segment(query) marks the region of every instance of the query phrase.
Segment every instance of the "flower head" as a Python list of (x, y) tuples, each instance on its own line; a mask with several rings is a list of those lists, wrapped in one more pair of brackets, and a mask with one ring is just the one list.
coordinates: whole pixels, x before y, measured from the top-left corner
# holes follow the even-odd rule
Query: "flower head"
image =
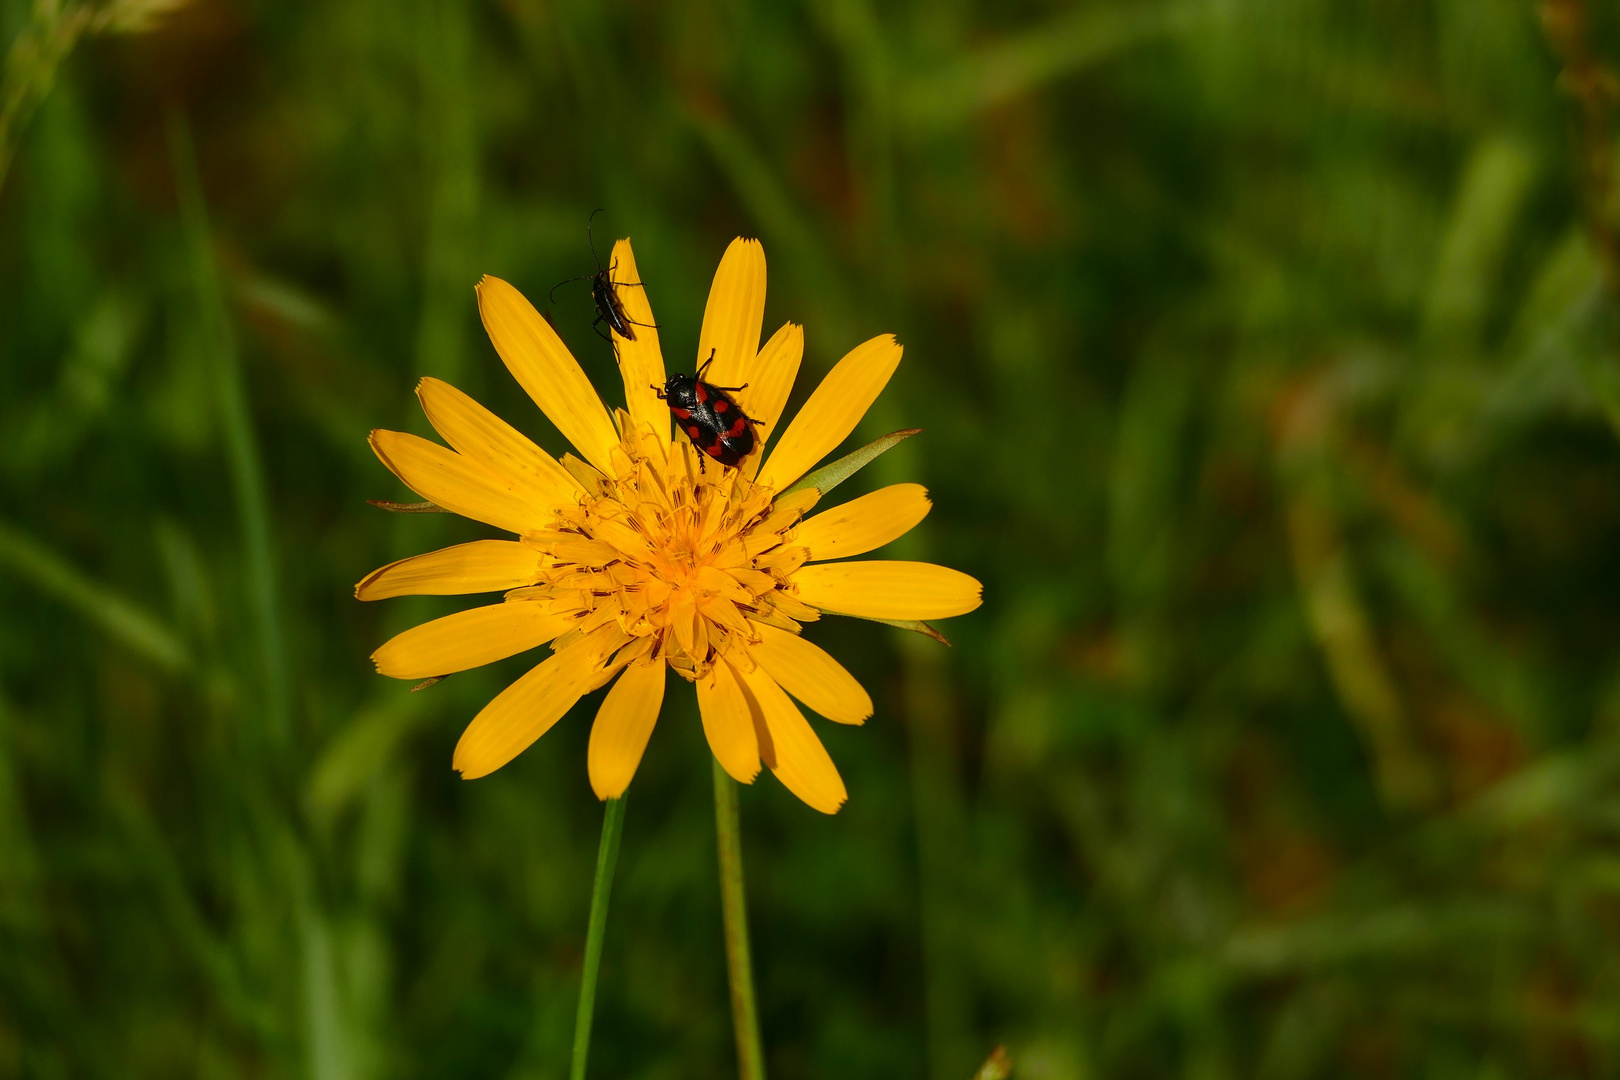
[(550, 643), (551, 654), (496, 697), (472, 720), (455, 749), (452, 765), (467, 779), (492, 773), (531, 745), (584, 695), (611, 682), (593, 725), (588, 752), (589, 779), (599, 798), (621, 796), (634, 774), (661, 708), (668, 668), (695, 685), (707, 742), (728, 774), (747, 784), (765, 763), (805, 803), (834, 813), (848, 796), (836, 768), (793, 698), (835, 723), (861, 724), (874, 711), (870, 697), (842, 665), (799, 633), (824, 613), (909, 621), (963, 614), (981, 603), (977, 580), (927, 562), (835, 561), (872, 551), (914, 527), (931, 508), (922, 486), (899, 483), (808, 517), (824, 490), (796, 482), (850, 434), (895, 370), (903, 350), (889, 334), (866, 341), (839, 361), (781, 437), (773, 436), (802, 357), (803, 328), (787, 323), (760, 349), (766, 262), (757, 240), (732, 242), (714, 278), (697, 353), (713, 359), (706, 380), (733, 388), (737, 407), (759, 424), (755, 449), (734, 468), (723, 467), (671, 432), (669, 411), (657, 395), (666, 375), (652, 314), (627, 239), (615, 245), (612, 274), (619, 300), (637, 328), (635, 340), (614, 335), (627, 406), (610, 413), (553, 329), (510, 284), (487, 276), (477, 288), (483, 322), (508, 369), (580, 454), (555, 459), (475, 401), (440, 380), (424, 378), (417, 391), (428, 419), (450, 448), (417, 436), (378, 429), (369, 440), (379, 459), (411, 489), (440, 507), (516, 535), (517, 540), (480, 540), (403, 560), (377, 570), (355, 587), (358, 598), (503, 591), (504, 601), (433, 620), (396, 636), (372, 654), (380, 673), (417, 680), (465, 670)]

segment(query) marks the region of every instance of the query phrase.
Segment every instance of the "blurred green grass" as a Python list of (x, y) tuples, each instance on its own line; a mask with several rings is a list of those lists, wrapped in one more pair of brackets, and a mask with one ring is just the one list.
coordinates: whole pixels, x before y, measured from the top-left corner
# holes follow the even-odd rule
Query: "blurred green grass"
[[(57, 68), (30, 74), (11, 166), (0, 201), (0, 1076), (562, 1076), (600, 812), (584, 776), (588, 703), (499, 775), (464, 785), (447, 768), (459, 728), (523, 663), (457, 677), (418, 695), (371, 673), (366, 654), (389, 634), (456, 602), (355, 603), (352, 582), (385, 561), (482, 532), (471, 523), (376, 513), (363, 500), (403, 496), (363, 444), (372, 426), (424, 428), (410, 391), (419, 375), (446, 377), (559, 451), (478, 328), (472, 282), (497, 273), (535, 298), (589, 266), (583, 224), (633, 238), (672, 366), (691, 353), (712, 267), (732, 235), (761, 236), (772, 272), (766, 324), (805, 323), (807, 390), (848, 346), (894, 330), (908, 358), (860, 437), (924, 427), (845, 488), (921, 479), (937, 508), (894, 553), (937, 558), (986, 582), (986, 607), (945, 627), (953, 649), (866, 624), (811, 628), (872, 689), (879, 713), (862, 730), (820, 728), (851, 789), (849, 806), (822, 820), (765, 778), (742, 796), (762, 1016), (773, 1076), (965, 1077), (1001, 1041), (1023, 1077), (1608, 1076), (1620, 1067), (1620, 665), (1620, 382), (1612, 251), (1614, 100), (1592, 74), (1620, 63), (1620, 19), (1599, 4), (1497, 0), (1113, 0), (1058, 4), (618, 4), (197, 0), (136, 35), (85, 34)], [(690, 696), (672, 692), (629, 808), (591, 1057), (599, 1076), (708, 1077), (732, 1071), (706, 758)], [(611, 396), (612, 363), (578, 285), (551, 306), (563, 335)], [(2, 1), (3, 40), (37, 32), (53, 5)]]

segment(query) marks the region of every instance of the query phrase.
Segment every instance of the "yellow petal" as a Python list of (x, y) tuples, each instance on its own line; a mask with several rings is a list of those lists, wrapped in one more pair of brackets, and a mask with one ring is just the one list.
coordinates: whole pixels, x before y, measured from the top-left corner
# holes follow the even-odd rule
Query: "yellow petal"
[(572, 505), (581, 490), (577, 482), (551, 457), (521, 433), (466, 394), (442, 381), (428, 376), (420, 381), (416, 391), (426, 414), (436, 431), (459, 453), (497, 475), (515, 480), (530, 500), (539, 505)]
[(713, 349), (714, 359), (705, 376), (706, 381), (715, 386), (734, 387), (746, 382), (758, 350), (762, 328), (766, 289), (766, 265), (762, 247), (758, 240), (738, 237), (728, 246), (714, 277), (701, 328), (697, 364), (704, 365)]
[(420, 679), (469, 670), (544, 644), (575, 625), (577, 620), (549, 613), (547, 604), (531, 601), (510, 601), (462, 611), (424, 623), (395, 636), (371, 654), (380, 674), (402, 679)]
[(811, 517), (799, 526), (792, 541), (809, 549), (811, 561), (842, 558), (869, 552), (888, 543), (909, 531), (925, 517), (931, 508), (925, 487), (912, 483), (904, 483), (883, 488)]
[(633, 423), (650, 425), (664, 443), (670, 440), (669, 413), (667, 406), (657, 395), (656, 389), (667, 381), (658, 336), (648, 298), (637, 269), (629, 239), (621, 239), (614, 246), (610, 266), (610, 278), (615, 284), (615, 291), (635, 335), (635, 340), (628, 340), (611, 331), (624, 384), (626, 403)]
[(447, 510), (516, 534), (547, 526), (554, 515), (555, 505), (538, 503), (515, 478), (499, 476), (475, 462), (451, 450), (413, 434), (377, 429), (371, 433), (369, 442), (379, 459), (413, 491)]
[(616, 798), (623, 795), (639, 764), (659, 714), (665, 689), (666, 662), (659, 660), (645, 660), (630, 664), (608, 692), (601, 705), (590, 733), (588, 749), (588, 770), (591, 786), (599, 799)]
[(761, 640), (748, 646), (751, 655), (781, 687), (805, 705), (826, 718), (840, 723), (860, 725), (873, 714), (873, 704), (869, 695), (838, 661), (822, 649), (797, 634), (768, 625), (756, 623), (753, 628)]
[(758, 472), (765, 444), (773, 436), (788, 398), (802, 359), (804, 338), (802, 327), (790, 322), (779, 329), (760, 351), (752, 366), (746, 372), (747, 389), (740, 392), (738, 403), (746, 415), (760, 423), (756, 426), (756, 449), (741, 466), (745, 475), (751, 477)]
[(928, 563), (901, 561), (860, 561), (803, 566), (792, 576), (792, 583), (798, 587), (798, 600), (828, 612), (873, 618), (906, 620), (940, 618), (963, 614), (979, 607), (982, 601), (982, 587), (976, 579), (953, 569)]
[(357, 584), (355, 594), (358, 599), (369, 601), (405, 595), (448, 595), (500, 591), (532, 584), (537, 578), (540, 556), (535, 550), (517, 542), (500, 540), (481, 540), (450, 547), (401, 560), (378, 569)]
[(835, 365), (789, 425), (761, 470), (759, 481), (781, 490), (794, 482), (843, 441), (850, 434), (891, 377), (901, 359), (902, 347), (892, 335), (881, 335), (856, 347)]
[(467, 780), (489, 775), (514, 758), (554, 725), (581, 698), (597, 667), (622, 636), (613, 635), (614, 627), (606, 627), (539, 663), (485, 706), (464, 731), (455, 749), (451, 765)]
[(722, 659), (716, 662), (710, 673), (696, 682), (696, 692), (706, 738), (716, 758), (728, 774), (741, 783), (751, 784), (760, 771), (759, 749), (750, 708), (731, 665)]
[(827, 751), (802, 714), (772, 677), (761, 667), (741, 675), (752, 704), (760, 710), (770, 734), (775, 752), (774, 773), (785, 786), (809, 806), (826, 814), (834, 814), (847, 799), (847, 791)]
[(556, 427), (588, 461), (611, 474), (610, 450), (620, 441), (607, 410), (586, 375), (550, 326), (518, 290), (503, 280), (486, 275), (476, 289), (484, 327), (507, 368)]

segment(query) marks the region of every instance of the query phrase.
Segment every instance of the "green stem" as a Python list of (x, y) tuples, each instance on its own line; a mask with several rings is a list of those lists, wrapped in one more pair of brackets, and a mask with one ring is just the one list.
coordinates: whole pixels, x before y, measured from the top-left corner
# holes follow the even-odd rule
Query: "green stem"
[(44, 5), (37, 5), (33, 25), (22, 30), (14, 40), (0, 72), (0, 187), (3, 185), (24, 124), (50, 90), (58, 69), (88, 27), (90, 11), (83, 7), (64, 12), (58, 5), (50, 16), (43, 13)]
[(716, 760), (713, 765), (720, 880), (727, 959), (740, 1080), (764, 1080), (765, 1074), (748, 934), (745, 891), (740, 838), (740, 819), (736, 784)]
[(599, 847), (588, 925), (586, 947), (576, 1021), (570, 1073), (570, 1080), (582, 1080), (585, 1076), (608, 906), (624, 818), (624, 797), (606, 800), (605, 815)]
[(277, 763), (285, 766), (291, 735), (289, 673), (282, 625), (281, 596), (276, 565), (270, 496), (225, 289), (214, 255), (214, 243), (188, 122), (182, 113), (169, 114), (168, 131), (182, 224), (190, 250), (200, 325), (204, 328), (226, 465), (230, 473), (242, 537), (246, 585), (246, 607), (252, 618), (261, 667), (262, 686), (260, 693), (268, 741)]
[(161, 621), (129, 600), (90, 578), (40, 542), (0, 521), (0, 565), (72, 607), (128, 646), (168, 670), (184, 669), (192, 663), (181, 637)]

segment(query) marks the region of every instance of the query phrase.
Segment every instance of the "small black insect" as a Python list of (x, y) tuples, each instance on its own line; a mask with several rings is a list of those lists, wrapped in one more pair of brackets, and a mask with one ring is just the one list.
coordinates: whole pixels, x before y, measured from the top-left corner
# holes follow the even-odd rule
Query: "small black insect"
[(627, 340), (636, 340), (634, 326), (657, 328), (656, 324), (646, 324), (635, 322), (628, 317), (616, 292), (616, 287), (642, 287), (641, 282), (612, 282), (611, 275), (616, 266), (616, 261), (608, 268), (602, 268), (594, 249), (592, 226), (595, 214), (603, 211), (599, 208), (592, 212), (587, 225), (588, 243), (597, 268), (595, 272), (559, 282), (551, 291), (553, 302), (555, 292), (561, 285), (583, 280), (591, 280), (592, 296), (597, 312), (591, 328), (612, 345), (611, 336), (600, 329), (603, 324)]
[(660, 399), (666, 400), (673, 416), (695, 446), (724, 466), (735, 468), (755, 447), (755, 435), (751, 426), (762, 423), (746, 416), (730, 395), (744, 389), (748, 384), (738, 387), (718, 387), (704, 381), (705, 373), (714, 360), (715, 350), (711, 349), (711, 354), (694, 375), (673, 374), (662, 388), (654, 387)]

